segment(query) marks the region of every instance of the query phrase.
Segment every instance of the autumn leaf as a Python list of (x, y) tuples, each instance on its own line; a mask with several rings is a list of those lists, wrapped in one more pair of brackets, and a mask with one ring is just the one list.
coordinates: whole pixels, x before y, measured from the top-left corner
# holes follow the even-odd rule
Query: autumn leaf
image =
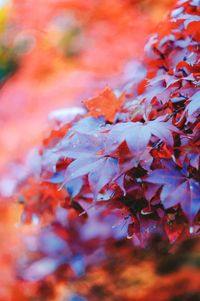
[(145, 181), (155, 184), (159, 184), (163, 186), (160, 197), (161, 201), (163, 205), (166, 209), (173, 207), (180, 204), (183, 211), (188, 218), (191, 223), (194, 219), (200, 208), (200, 185), (195, 179), (189, 178), (187, 172), (183, 169), (181, 170), (173, 164), (168, 164), (166, 169), (159, 169), (151, 171), (145, 179)]
[(106, 120), (112, 123), (114, 120), (117, 112), (119, 112), (122, 105), (123, 105), (124, 99), (124, 94), (120, 95), (119, 100), (111, 89), (107, 87), (101, 92), (96, 96), (88, 100), (84, 101), (84, 103), (89, 112), (89, 115), (96, 117), (104, 116)]
[(158, 118), (157, 120), (147, 121), (146, 123), (136, 122), (119, 123), (113, 126), (108, 134), (107, 145), (108, 148), (113, 149), (117, 148), (123, 141), (126, 141), (128, 146), (130, 150), (133, 154), (138, 153), (145, 150), (152, 136), (153, 135), (160, 139), (168, 145), (173, 145), (173, 137), (172, 132), (179, 132), (179, 130), (175, 127), (169, 123), (163, 121)]
[(200, 111), (200, 91), (198, 91), (189, 99), (191, 100), (189, 104), (187, 105), (186, 110), (187, 111), (189, 116), (190, 116), (199, 111)]

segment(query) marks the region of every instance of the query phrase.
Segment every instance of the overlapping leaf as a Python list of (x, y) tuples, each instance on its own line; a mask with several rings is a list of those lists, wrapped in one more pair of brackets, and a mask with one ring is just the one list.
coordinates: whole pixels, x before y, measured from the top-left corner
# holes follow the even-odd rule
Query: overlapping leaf
[(158, 184), (163, 185), (162, 190), (160, 196), (162, 202), (165, 208), (170, 208), (180, 204), (185, 214), (191, 222), (193, 221), (200, 208), (200, 184), (196, 181), (188, 177), (184, 170), (180, 170), (173, 165), (168, 165), (168, 169), (158, 169), (150, 172), (148, 176), (146, 177), (146, 181), (154, 184)]
[(160, 139), (168, 145), (173, 145), (173, 137), (172, 132), (179, 132), (179, 130), (171, 124), (163, 121), (158, 118), (158, 119), (144, 123), (139, 122), (135, 122), (119, 123), (113, 126), (111, 130), (108, 135), (107, 148), (114, 149), (118, 147), (123, 141), (126, 141), (130, 150), (133, 154), (135, 153), (139, 153), (145, 150), (151, 139), (152, 135)]

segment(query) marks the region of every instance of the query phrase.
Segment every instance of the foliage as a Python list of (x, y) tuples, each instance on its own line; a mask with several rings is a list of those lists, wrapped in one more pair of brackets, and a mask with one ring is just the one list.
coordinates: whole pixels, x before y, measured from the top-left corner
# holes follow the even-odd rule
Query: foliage
[[(199, 8), (197, 3), (186, 1), (171, 12), (169, 20), (157, 34), (153, 35), (146, 47), (147, 55), (145, 61), (147, 72), (146, 77), (138, 85), (138, 95), (134, 96), (125, 88), (120, 92), (113, 92), (108, 88), (93, 98), (84, 102), (89, 112), (85, 115), (79, 115), (68, 125), (68, 129), (64, 137), (55, 139), (55, 137), (49, 138), (49, 143), (43, 147), (41, 157), (42, 164), (41, 169), (42, 181), (46, 181), (54, 184), (56, 190), (57, 185), (66, 192), (66, 197), (75, 200), (78, 204), (82, 199), (100, 207), (101, 203), (108, 204), (114, 209), (118, 207), (130, 214), (129, 227), (138, 222), (140, 229), (144, 219), (150, 224), (156, 224), (155, 232), (162, 232), (165, 227), (169, 233), (171, 224), (181, 223), (183, 230), (187, 236), (187, 228), (194, 232), (198, 230), (200, 201), (199, 170), (199, 94), (199, 36), (198, 32), (199, 20)], [(142, 245), (139, 229), (138, 233), (133, 231), (132, 237), (136, 236)], [(169, 213), (174, 215), (173, 221), (167, 217)], [(146, 233), (150, 229), (147, 225)]]
[[(23, 159), (29, 149), (40, 143), (48, 126), (46, 120), (48, 113), (58, 108), (67, 107), (74, 105), (79, 105), (81, 100), (91, 96), (94, 91), (105, 87), (105, 82), (111, 86), (117, 86), (128, 80), (135, 69), (134, 61), (141, 56), (146, 39), (165, 12), (175, 0), (145, 0), (139, 1), (125, 0), (104, 0), (100, 1), (92, 0), (83, 1), (77, 0), (38, 0), (36, 6), (33, 0), (19, 0), (7, 1), (3, 0), (3, 3), (7, 3), (0, 12), (0, 44), (4, 47), (0, 53), (1, 66), (0, 71), (1, 80), (5, 83), (1, 88), (0, 122), (1, 126), (0, 145), (0, 163), (4, 168), (8, 161)], [(136, 29), (140, 28), (142, 34)], [(18, 134), (24, 132), (23, 136)]]
[[(87, 112), (78, 114), (67, 122), (57, 122), (56, 127), (44, 142), (39, 157), (34, 158), (36, 165), (27, 178), (19, 183), (18, 201), (23, 207), (21, 223), (33, 227), (32, 233), (24, 236), (26, 251), (17, 264), (17, 273), (21, 287), (32, 288), (24, 291), (25, 299), (34, 300), (101, 300), (145, 300), (155, 300), (155, 292), (161, 300), (169, 300), (169, 293), (166, 287), (170, 278), (165, 277), (160, 287), (157, 283), (157, 273), (166, 274), (177, 269), (180, 282), (190, 271), (189, 266), (198, 261), (198, 257), (188, 255), (183, 241), (199, 235), (200, 184), (199, 113), (199, 69), (200, 65), (199, 44), (199, 1), (180, 1), (167, 20), (150, 39), (145, 48), (144, 66), (146, 70), (145, 78), (139, 81), (133, 80), (121, 89), (113, 90), (107, 87), (97, 95), (84, 102)], [(136, 262), (145, 273), (146, 280), (141, 280), (147, 293), (142, 295), (133, 280), (132, 274), (137, 273)], [(194, 280), (192, 284), (195, 291), (191, 298), (199, 298), (199, 290)], [(172, 286), (175, 298), (184, 298), (180, 291)], [(88, 281), (90, 286), (85, 289), (80, 281)], [(125, 284), (126, 290), (120, 289), (120, 280)], [(166, 296), (161, 295), (164, 286)], [(149, 262), (145, 255), (151, 256)], [(183, 270), (179, 271), (179, 266), (183, 266)], [(153, 284), (147, 281), (151, 277)], [(170, 264), (166, 268), (166, 261)], [(198, 269), (195, 275), (199, 275)]]
[[(145, 67), (147, 71), (145, 78), (138, 83), (129, 84), (121, 90), (112, 90), (107, 88), (94, 97), (85, 101), (87, 112), (77, 115), (69, 123), (61, 122), (45, 141), (41, 150), (37, 170), (40, 169), (39, 182), (36, 176), (30, 176), (27, 184), (21, 186), (20, 201), (25, 205), (21, 222), (39, 225), (39, 232), (28, 239), (26, 260), (18, 263), (19, 277), (26, 281), (45, 285), (46, 281), (53, 285), (56, 280), (57, 285), (52, 292), (47, 289), (47, 295), (42, 295), (43, 300), (48, 300), (54, 293), (54, 299), (58, 292), (58, 284), (67, 279), (70, 284), (104, 261), (110, 263), (111, 245), (124, 242), (128, 238), (129, 252), (137, 247), (148, 248), (155, 239), (165, 243), (178, 245), (187, 238), (198, 236), (199, 230), (200, 189), (199, 156), (199, 66), (199, 6), (195, 1), (185, 1), (171, 12), (168, 20), (150, 40), (146, 47)], [(94, 300), (96, 295), (92, 296), (83, 290), (83, 295)], [(162, 257), (163, 250), (158, 248), (156, 254)], [(68, 294), (65, 286), (65, 296)]]

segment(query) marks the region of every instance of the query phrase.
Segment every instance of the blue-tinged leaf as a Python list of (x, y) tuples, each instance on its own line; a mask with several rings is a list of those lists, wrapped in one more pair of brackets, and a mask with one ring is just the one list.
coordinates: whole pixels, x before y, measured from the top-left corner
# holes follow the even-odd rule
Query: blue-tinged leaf
[(84, 118), (79, 121), (70, 129), (68, 134), (66, 135), (68, 136), (73, 132), (86, 133), (91, 133), (95, 131), (104, 125), (105, 125), (105, 119), (102, 117), (99, 118), (91, 117), (92, 116)]
[(107, 201), (111, 199), (114, 194), (114, 191), (111, 189), (107, 189), (101, 193), (98, 193), (97, 198), (96, 200), (99, 201)]
[(42, 168), (43, 168), (47, 169), (45, 170), (51, 172), (55, 172), (56, 165), (59, 160), (62, 156), (63, 155), (58, 152), (55, 152), (54, 149), (48, 149), (43, 153), (42, 158)]
[(64, 180), (64, 171), (59, 171), (61, 172), (57, 172), (53, 174), (50, 178), (46, 180), (47, 182), (55, 184), (61, 184)]
[(200, 209), (200, 183), (197, 182), (192, 179), (191, 179), (186, 182), (185, 183), (185, 187), (182, 187), (182, 191), (183, 191), (182, 195), (181, 206), (187, 217), (189, 212), (190, 214), (190, 221), (192, 222), (196, 215)]
[(126, 141), (129, 148), (132, 153), (140, 153), (145, 150), (146, 147), (149, 142), (151, 137), (151, 133), (148, 128), (146, 128), (141, 124), (135, 126), (134, 131), (130, 131), (126, 138)]
[(85, 298), (78, 295), (72, 295), (71, 297), (70, 295), (69, 301), (89, 301), (85, 299)]
[(39, 242), (40, 246), (39, 247), (42, 252), (49, 256), (55, 256), (62, 253), (67, 251), (68, 249), (68, 247), (67, 242), (60, 237), (56, 235), (56, 234), (52, 232), (47, 230), (47, 231), (42, 232), (42, 234), (40, 237)]
[(191, 99), (191, 102), (187, 105), (186, 110), (187, 111), (189, 116), (194, 114), (195, 113), (200, 110), (200, 91), (196, 92), (190, 99)]
[(157, 120), (149, 121), (145, 123), (137, 122), (118, 123), (112, 127), (108, 135), (108, 138), (106, 142), (106, 150), (113, 150), (117, 148), (123, 141), (126, 141), (128, 146), (130, 150), (133, 154), (140, 153), (145, 150), (150, 140), (152, 135), (153, 135), (160, 139), (169, 145), (173, 145), (173, 139), (172, 132), (181, 132), (175, 127), (168, 123), (163, 121), (158, 118)]
[(159, 170), (154, 170), (150, 172), (146, 179), (148, 182), (156, 184), (164, 184), (169, 183), (167, 184), (173, 183), (171, 184), (176, 185), (178, 184), (182, 181), (183, 175), (177, 170), (172, 171), (174, 170), (161, 169), (157, 169)]
[(146, 132), (146, 133), (141, 136), (142, 131), (141, 130), (142, 123), (138, 122), (132, 123), (134, 122), (128, 122), (126, 123), (119, 123), (115, 125), (111, 128), (111, 130), (108, 135), (108, 138), (106, 142), (106, 149), (111, 150), (111, 151), (117, 148), (123, 141), (127, 142), (128, 146), (133, 153), (144, 149), (149, 141), (150, 137), (149, 133)]
[(149, 121), (146, 125), (146, 129), (148, 128), (151, 133), (152, 134), (160, 139), (164, 142), (169, 145), (173, 145), (173, 139), (172, 132), (179, 132), (179, 130), (175, 127), (172, 125), (166, 122), (163, 122), (155, 120), (153, 121)]
[(190, 222), (191, 224), (194, 219), (200, 208), (200, 184), (194, 180), (187, 177), (184, 170), (180, 170), (171, 166), (170, 169), (163, 169), (155, 170), (149, 173), (149, 174), (145, 179), (145, 181), (155, 184), (163, 185), (162, 190), (160, 196), (161, 201), (163, 205), (166, 209), (173, 207), (180, 204), (182, 209)]
[(107, 158), (105, 157), (100, 160), (99, 160), (97, 165), (90, 172), (88, 178), (90, 187), (94, 195), (95, 199), (96, 199), (98, 194), (103, 187), (107, 184), (111, 182), (119, 175), (119, 169), (118, 160), (114, 158)]
[(126, 195), (126, 190), (124, 186), (124, 179), (125, 175), (123, 174), (119, 176), (116, 180), (116, 184), (120, 187), (122, 191), (124, 196)]
[(80, 178), (76, 178), (68, 182), (65, 186), (71, 198), (73, 198), (78, 195), (83, 185), (83, 180), (80, 176)]
[(98, 166), (99, 166), (99, 161), (103, 160), (102, 159), (101, 156), (98, 160), (95, 158), (91, 158), (86, 160), (85, 158), (81, 159), (78, 159), (72, 162), (67, 168), (65, 174), (65, 181), (64, 181), (66, 184), (70, 182), (70, 181), (74, 179), (85, 175), (89, 173)]
[(33, 263), (24, 271), (22, 276), (25, 280), (30, 281), (38, 281), (42, 279), (48, 275), (52, 273), (57, 269), (61, 262), (61, 260), (59, 259), (45, 257), (45, 258), (39, 260)]
[(79, 255), (75, 256), (70, 260), (70, 265), (72, 269), (73, 269), (76, 274), (76, 276), (80, 277), (80, 276), (84, 275), (85, 271), (85, 262), (83, 256)]
[(73, 136), (66, 139), (66, 141), (64, 140), (62, 144), (58, 147), (58, 151), (61, 152), (64, 157), (73, 158), (73, 159), (86, 158), (91, 158), (91, 156), (96, 156), (97, 152), (103, 149), (104, 145), (104, 135), (99, 132), (96, 132), (98, 133), (87, 135), (89, 134), (77, 133), (73, 134)]
[(196, 7), (200, 6), (200, 0), (192, 0), (190, 3), (190, 5), (194, 6), (198, 6)]

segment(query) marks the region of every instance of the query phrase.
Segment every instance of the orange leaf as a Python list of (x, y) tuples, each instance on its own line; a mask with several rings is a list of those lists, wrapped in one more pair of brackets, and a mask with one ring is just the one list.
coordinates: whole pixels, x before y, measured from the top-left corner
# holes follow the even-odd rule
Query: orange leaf
[(84, 101), (84, 103), (89, 112), (89, 116), (90, 115), (94, 117), (104, 116), (107, 121), (112, 122), (113, 122), (116, 114), (120, 109), (124, 101), (124, 94), (120, 94), (122, 95), (118, 99), (110, 88), (106, 87), (105, 89), (96, 96), (86, 101)]

